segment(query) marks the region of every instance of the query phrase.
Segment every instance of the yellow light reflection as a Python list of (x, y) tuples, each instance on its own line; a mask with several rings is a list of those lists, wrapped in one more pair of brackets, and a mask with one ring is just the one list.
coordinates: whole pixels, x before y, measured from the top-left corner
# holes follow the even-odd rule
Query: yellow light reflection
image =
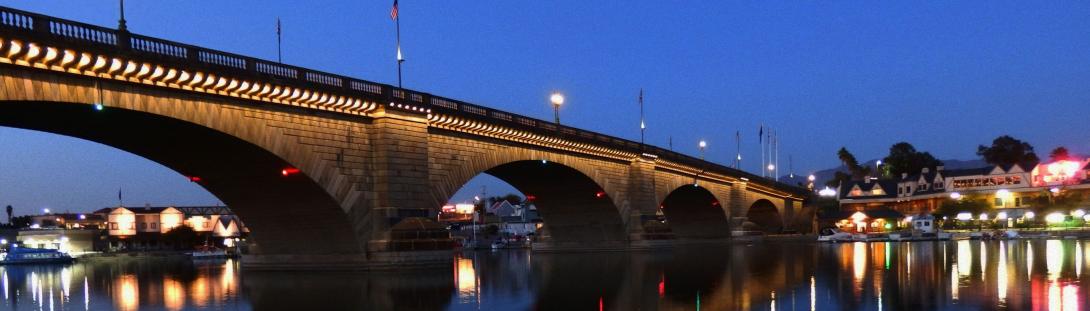
[(221, 285), (223, 290), (230, 290), (234, 288), (235, 280), (235, 264), (234, 259), (227, 259), (224, 271), (221, 277)]
[(1082, 241), (1074, 243), (1076, 244), (1075, 255), (1075, 259), (1074, 263), (1077, 277), (1081, 277), (1081, 273), (1083, 265), (1083, 254)]
[(970, 274), (971, 264), (971, 248), (969, 240), (959, 240), (957, 243), (957, 262), (955, 266), (958, 268), (957, 271), (959, 276), (967, 276)]
[(1062, 241), (1058, 240), (1046, 240), (1046, 264), (1049, 281), (1055, 281), (1059, 278), (1063, 263), (1064, 252), (1063, 248)]
[(810, 309), (811, 311), (815, 311), (816, 309), (816, 280), (814, 276), (813, 275), (810, 279)]
[(987, 266), (987, 260), (986, 243), (982, 241), (980, 243), (980, 264), (981, 280), (983, 281), (985, 278)]
[(117, 280), (115, 291), (118, 293), (115, 297), (115, 302), (119, 310), (137, 310), (139, 301), (138, 290), (138, 282), (136, 276), (131, 274), (120, 276)]
[(476, 290), (477, 286), (476, 281), (476, 274), (472, 259), (464, 258), (456, 258), (455, 276), (456, 286), (458, 289), (458, 297), (461, 299), (468, 299), (476, 296)]
[(950, 280), (951, 296), (954, 301), (959, 300), (959, 288), (958, 275), (959, 267), (957, 263), (954, 263), (950, 271)]
[(189, 293), (194, 306), (199, 307), (203, 307), (207, 306), (211, 296), (211, 292), (209, 288), (210, 281), (207, 277), (202, 275), (197, 277), (189, 286)]
[(61, 271), (62, 294), (67, 299), (69, 297), (71, 285), (71, 281), (72, 275), (71, 271), (68, 267), (64, 267)]
[(164, 307), (168, 310), (181, 310), (185, 304), (185, 294), (184, 285), (179, 281), (165, 276), (163, 281)]
[(1049, 282), (1048, 295), (1048, 310), (1062, 310), (1063, 305), (1062, 304), (1061, 290), (1059, 284), (1056, 282)]
[(1026, 241), (1027, 249), (1026, 259), (1027, 267), (1027, 279), (1033, 278), (1032, 277), (1032, 273), (1033, 261), (1034, 257), (1032, 244), (1028, 241)]
[(1063, 310), (1079, 310), (1080, 304), (1079, 306), (1078, 285), (1070, 284), (1063, 287), (1062, 292), (1062, 304)]
[(999, 247), (999, 253), (997, 271), (997, 295), (1001, 304), (1006, 302), (1008, 286), (1008, 269), (1005, 248), (1005, 242), (1001, 241)]
[(853, 259), (854, 277), (857, 282), (861, 282), (864, 276), (866, 267), (866, 255), (865, 250), (866, 244), (862, 242), (855, 242), (853, 245)]

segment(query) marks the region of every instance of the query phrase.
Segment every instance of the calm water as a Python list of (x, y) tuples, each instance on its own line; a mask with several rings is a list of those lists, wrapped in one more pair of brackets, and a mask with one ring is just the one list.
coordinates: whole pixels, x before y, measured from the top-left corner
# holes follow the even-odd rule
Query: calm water
[(401, 274), (240, 272), (235, 260), (193, 263), (187, 261), (141, 260), (84, 262), (64, 267), (0, 267), (4, 310), (286, 310), (338, 310), (749, 310), (1082, 310), (1088, 303), (1086, 262), (1090, 259), (1090, 241), (1058, 240), (1023, 241), (821, 244), (805, 243), (740, 245), (717, 250), (710, 248), (657, 253), (566, 254), (533, 254), (523, 251), (471, 252), (457, 257), (451, 269)]

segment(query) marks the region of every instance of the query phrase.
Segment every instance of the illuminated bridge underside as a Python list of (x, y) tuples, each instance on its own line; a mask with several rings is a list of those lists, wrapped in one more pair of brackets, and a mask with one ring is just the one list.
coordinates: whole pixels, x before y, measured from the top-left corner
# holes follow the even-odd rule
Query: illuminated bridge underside
[[(718, 239), (741, 227), (750, 208), (757, 203), (767, 229), (793, 226), (805, 194), (792, 187), (770, 182), (753, 175), (654, 147), (427, 94), (315, 71), (0, 7), (0, 125), (50, 132), (95, 141), (145, 157), (187, 176), (200, 176), (200, 185), (229, 205), (250, 227), (255, 245), (243, 264), (253, 268), (386, 268), (449, 262), (451, 241), (444, 230), (429, 221), (454, 192), (479, 173), (493, 174), (535, 198), (546, 225), (539, 234), (541, 249), (624, 249), (655, 240)], [(282, 177), (284, 168), (297, 168), (300, 173)], [(655, 219), (661, 206), (666, 222)], [(644, 227), (657, 222), (653, 231)]]

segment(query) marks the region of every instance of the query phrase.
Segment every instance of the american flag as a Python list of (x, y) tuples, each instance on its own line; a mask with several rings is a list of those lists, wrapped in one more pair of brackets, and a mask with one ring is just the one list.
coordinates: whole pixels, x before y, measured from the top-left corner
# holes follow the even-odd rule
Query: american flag
[(394, 0), (392, 9), (390, 13), (390, 16), (392, 20), (397, 20), (398, 16), (398, 1), (396, 0)]

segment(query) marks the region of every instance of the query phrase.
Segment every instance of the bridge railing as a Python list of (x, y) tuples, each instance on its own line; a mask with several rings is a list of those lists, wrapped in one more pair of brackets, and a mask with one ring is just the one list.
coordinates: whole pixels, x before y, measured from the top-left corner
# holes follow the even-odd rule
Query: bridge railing
[[(485, 119), (492, 123), (575, 141), (608, 146), (612, 148), (638, 154), (646, 154), (690, 166), (741, 177), (760, 182), (763, 178), (746, 172), (654, 146), (642, 144), (628, 140), (468, 103), (461, 101), (388, 85), (270, 61), (132, 33), (0, 6), (0, 37), (7, 39), (31, 39), (60, 48), (70, 48), (126, 57), (189, 69), (203, 69), (221, 75), (265, 81), (365, 98), (380, 103), (401, 103), (422, 107), (439, 113), (452, 114), (475, 119)], [(780, 188), (787, 186), (765, 180), (771, 186)], [(795, 191), (788, 185), (785, 190)]]

